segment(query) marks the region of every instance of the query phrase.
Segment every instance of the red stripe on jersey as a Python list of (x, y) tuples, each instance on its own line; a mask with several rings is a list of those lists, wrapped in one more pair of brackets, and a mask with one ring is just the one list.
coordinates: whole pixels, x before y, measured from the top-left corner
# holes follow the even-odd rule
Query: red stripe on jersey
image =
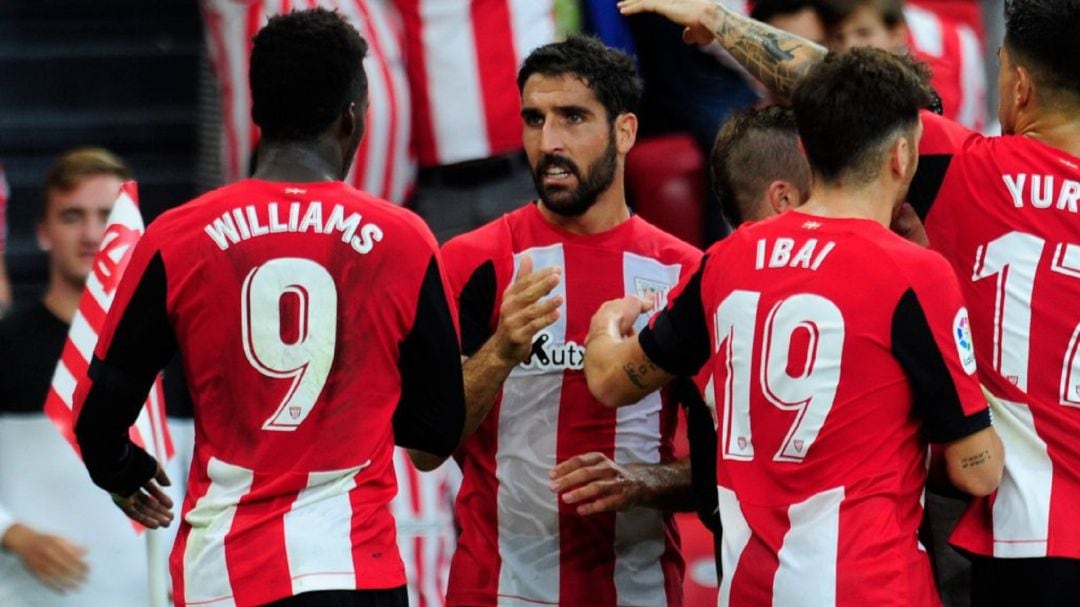
[(518, 108), (520, 103), (519, 93), (516, 87), (517, 67), (509, 4), (507, 0), (481, 0), (472, 2), (471, 11), (479, 75), (483, 98), (489, 149), (496, 153), (504, 151), (506, 141), (520, 140), (521, 128), (517, 121), (510, 120), (505, 108)]
[(427, 82), (429, 82), (423, 36), (424, 28), (421, 16), (421, 4), (424, 0), (398, 0), (405, 33), (405, 48), (408, 59), (408, 74), (411, 89), (415, 91), (412, 100), (414, 133), (421, 166), (434, 166), (439, 164), (439, 153), (434, 131), (434, 122)]
[[(225, 539), (225, 551), (229, 577), (232, 584), (235, 599), (238, 604), (260, 604), (293, 595), (291, 577), (286, 554), (284, 516), (290, 509), (298, 494), (299, 488), (290, 492), (280, 488), (270, 488), (275, 484), (280, 484), (283, 478), (277, 475), (255, 472), (249, 493), (240, 499), (230, 530)], [(244, 533), (257, 530), (257, 534)], [(276, 544), (269, 543), (276, 539)]]
[[(63, 348), (61, 356), (61, 361), (67, 368), (73, 377), (78, 378), (82, 377), (86, 375), (89, 367), (89, 363), (77, 349), (71, 341), (68, 341)], [(73, 412), (77, 415), (79, 411)]]
[[(576, 512), (577, 505), (569, 504), (559, 499), (560, 572), (560, 599), (568, 604), (616, 605), (617, 597), (614, 579), (615, 567), (614, 541), (616, 517), (615, 512), (582, 516)], [(560, 463), (582, 453), (598, 451), (615, 460), (616, 410), (596, 407), (581, 372), (565, 371), (558, 411), (558, 437), (556, 461)], [(602, 267), (594, 272), (564, 272), (566, 292), (575, 296), (566, 298), (566, 337), (587, 334), (590, 318), (607, 294), (624, 292), (622, 258), (605, 251), (598, 257), (591, 248), (564, 246), (566, 268)]]
[(106, 313), (101, 307), (99, 303), (92, 297), (87, 297), (80, 300), (79, 311), (90, 327), (103, 327), (105, 323)]

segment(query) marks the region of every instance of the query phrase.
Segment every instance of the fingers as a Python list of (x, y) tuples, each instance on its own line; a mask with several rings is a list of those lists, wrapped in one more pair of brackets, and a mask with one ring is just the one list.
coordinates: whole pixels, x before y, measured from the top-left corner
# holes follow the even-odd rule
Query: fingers
[(584, 466), (593, 465), (605, 459), (604, 455), (598, 452), (592, 452), (572, 457), (557, 465), (549, 472), (550, 479), (556, 479), (576, 470)]
[(597, 451), (573, 457), (561, 463), (551, 470), (549, 475), (552, 480), (550, 484), (551, 489), (558, 493), (572, 487), (586, 483), (597, 478), (610, 476), (615, 473), (611, 467), (606, 465), (609, 460), (602, 454)]
[[(171, 486), (171, 481), (163, 467), (159, 463), (157, 471), (154, 478), (159, 485), (167, 487), (167, 486)], [(171, 507), (171, 501), (170, 504)]]
[(34, 559), (35, 563), (31, 570), (44, 584), (61, 593), (66, 591), (75, 589), (85, 582), (88, 571), (88, 567), (84, 559), (86, 550), (61, 538), (54, 536), (41, 536), (38, 553)]
[(128, 517), (149, 529), (155, 529), (168, 526), (174, 517), (171, 511), (172, 501), (168, 496), (151, 481), (141, 490), (129, 497), (125, 498), (113, 495), (114, 502)]

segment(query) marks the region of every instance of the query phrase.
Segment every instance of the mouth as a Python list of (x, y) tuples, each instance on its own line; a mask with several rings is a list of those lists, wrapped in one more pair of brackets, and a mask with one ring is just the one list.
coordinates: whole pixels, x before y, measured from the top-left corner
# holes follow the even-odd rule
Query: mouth
[(561, 163), (546, 163), (539, 171), (540, 182), (546, 187), (564, 187), (568, 185), (571, 180), (576, 178), (576, 174), (572, 168)]

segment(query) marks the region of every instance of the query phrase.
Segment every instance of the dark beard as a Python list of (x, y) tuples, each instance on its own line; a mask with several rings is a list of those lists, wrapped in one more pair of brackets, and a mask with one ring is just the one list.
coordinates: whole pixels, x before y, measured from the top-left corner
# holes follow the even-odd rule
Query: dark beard
[[(613, 182), (617, 165), (617, 155), (614, 135), (612, 135), (602, 156), (590, 165), (587, 173), (583, 176), (577, 165), (569, 159), (559, 156), (545, 155), (540, 158), (533, 172), (534, 185), (544, 205), (553, 212), (564, 217), (578, 217), (588, 211), (596, 202), (599, 194), (607, 190)], [(564, 188), (546, 189), (543, 183), (543, 172), (552, 167), (561, 168), (573, 174), (579, 183), (576, 189), (570, 190)]]

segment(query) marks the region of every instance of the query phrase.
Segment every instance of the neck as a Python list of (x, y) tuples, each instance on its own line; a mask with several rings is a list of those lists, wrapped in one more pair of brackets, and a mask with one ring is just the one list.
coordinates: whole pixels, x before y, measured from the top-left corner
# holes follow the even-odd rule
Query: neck
[(821, 178), (815, 178), (810, 197), (807, 202), (798, 208), (800, 212), (823, 217), (868, 219), (879, 223), (887, 228), (891, 225), (893, 210), (891, 202), (897, 199), (898, 192), (894, 186), (876, 181), (865, 185), (853, 186), (842, 183), (823, 184)]
[(311, 142), (300, 143), (290, 142), (261, 142), (257, 151), (257, 163), (253, 178), (270, 181), (300, 183), (335, 181), (342, 180), (346, 172), (340, 147), (334, 142), (323, 136)]
[(622, 172), (618, 171), (611, 185), (604, 191), (598, 195), (596, 203), (583, 214), (578, 216), (564, 216), (552, 211), (541, 201), (538, 206), (541, 213), (548, 222), (561, 229), (577, 235), (592, 235), (604, 232), (617, 226), (630, 218), (630, 212), (625, 200)]
[(1064, 151), (1076, 157), (1080, 157), (1080, 114), (1056, 111), (1042, 111), (1018, 128), (1016, 133), (1029, 137), (1047, 145)]
[(49, 285), (42, 300), (46, 308), (58, 318), (70, 325), (78, 307), (82, 292), (82, 286), (77, 287), (57, 275), (53, 270)]

